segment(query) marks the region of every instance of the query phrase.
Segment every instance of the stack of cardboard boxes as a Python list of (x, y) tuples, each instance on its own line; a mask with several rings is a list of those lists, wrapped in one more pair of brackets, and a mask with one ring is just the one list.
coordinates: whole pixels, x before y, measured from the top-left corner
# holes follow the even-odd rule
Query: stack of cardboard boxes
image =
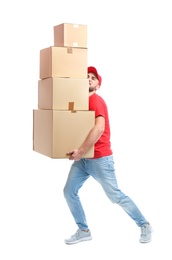
[[(33, 109), (33, 150), (37, 152), (52, 158), (69, 158), (66, 154), (67, 152), (78, 148), (83, 143), (92, 127), (94, 126), (95, 118), (94, 111), (89, 111), (89, 85), (87, 77), (87, 58), (88, 54), (87, 41), (87, 26), (85, 25), (64, 23), (54, 26), (54, 45), (44, 49), (40, 50), (40, 78), (38, 81), (38, 109)], [(84, 155), (84, 158), (92, 158), (94, 154), (94, 146)]]

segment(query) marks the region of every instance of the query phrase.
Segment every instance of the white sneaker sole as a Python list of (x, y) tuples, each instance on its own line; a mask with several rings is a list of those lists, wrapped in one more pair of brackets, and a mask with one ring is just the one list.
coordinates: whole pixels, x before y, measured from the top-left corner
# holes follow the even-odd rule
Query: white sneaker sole
[(78, 240), (72, 241), (65, 240), (65, 243), (68, 244), (75, 244), (81, 242), (92, 240), (92, 239), (91, 235), (90, 237), (85, 237)]
[(151, 242), (152, 239), (150, 239), (146, 241), (145, 240), (141, 240), (138, 242), (143, 243), (147, 243)]

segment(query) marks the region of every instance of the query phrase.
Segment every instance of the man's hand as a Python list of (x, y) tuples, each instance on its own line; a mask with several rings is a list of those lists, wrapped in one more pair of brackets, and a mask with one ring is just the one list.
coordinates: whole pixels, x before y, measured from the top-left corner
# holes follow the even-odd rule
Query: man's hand
[(75, 149), (77, 150), (70, 151), (72, 152), (68, 152), (65, 154), (69, 156), (69, 160), (72, 160), (79, 161), (82, 157), (81, 151), (80, 153), (79, 150)]

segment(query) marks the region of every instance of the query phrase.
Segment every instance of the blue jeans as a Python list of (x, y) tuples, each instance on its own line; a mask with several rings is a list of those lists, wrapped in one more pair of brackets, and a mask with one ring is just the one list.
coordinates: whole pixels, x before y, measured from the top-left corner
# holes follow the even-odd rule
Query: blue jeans
[(79, 190), (87, 179), (91, 176), (101, 185), (105, 193), (112, 203), (115, 203), (121, 206), (126, 213), (134, 220), (136, 224), (140, 227), (147, 222), (147, 221), (131, 198), (125, 195), (118, 187), (117, 180), (115, 174), (115, 172), (113, 156), (107, 156), (96, 159), (82, 159), (78, 161), (74, 161), (71, 167), (64, 189), (64, 195), (70, 210), (78, 227), (83, 230), (88, 229), (88, 226), (84, 210), (81, 203), (78, 193)]

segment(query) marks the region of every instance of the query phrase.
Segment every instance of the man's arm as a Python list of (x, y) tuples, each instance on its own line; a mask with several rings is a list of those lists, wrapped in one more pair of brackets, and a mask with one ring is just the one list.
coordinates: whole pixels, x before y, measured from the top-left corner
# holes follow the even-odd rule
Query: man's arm
[(72, 160), (80, 160), (85, 153), (96, 143), (101, 136), (104, 131), (105, 125), (105, 121), (104, 117), (100, 116), (97, 116), (95, 120), (95, 124), (93, 128), (92, 128), (83, 144), (79, 147), (79, 148), (67, 153), (68, 156), (69, 154), (69, 159)]

